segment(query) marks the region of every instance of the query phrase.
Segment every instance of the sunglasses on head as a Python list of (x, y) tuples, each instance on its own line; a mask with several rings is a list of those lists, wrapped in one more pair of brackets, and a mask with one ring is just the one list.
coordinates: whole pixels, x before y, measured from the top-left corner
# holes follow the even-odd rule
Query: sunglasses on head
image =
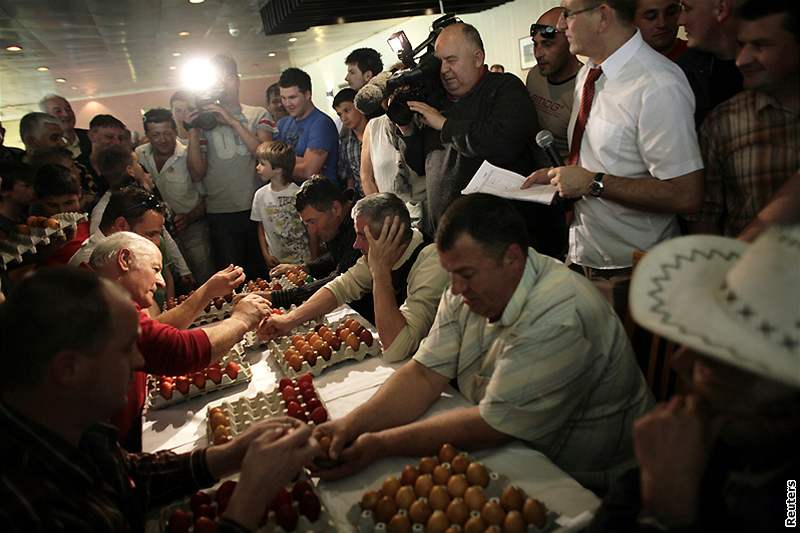
[(546, 39), (550, 39), (554, 38), (558, 31), (554, 26), (534, 23), (530, 27), (530, 35), (532, 39), (538, 32), (541, 36)]

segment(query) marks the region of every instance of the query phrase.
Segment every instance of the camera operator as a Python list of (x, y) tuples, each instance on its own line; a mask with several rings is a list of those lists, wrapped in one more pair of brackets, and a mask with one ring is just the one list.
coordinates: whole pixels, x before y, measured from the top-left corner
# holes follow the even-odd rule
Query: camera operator
[[(263, 264), (258, 246), (257, 225), (249, 219), (254, 194), (258, 185), (255, 172), (256, 161), (255, 156), (256, 148), (261, 142), (270, 141), (277, 130), (265, 108), (241, 104), (239, 100), (240, 81), (235, 60), (229, 56), (217, 55), (211, 61), (218, 71), (221, 83), (217, 103), (204, 104), (201, 110), (213, 112), (217, 119), (217, 126), (203, 132), (207, 143), (207, 165), (202, 179), (206, 190), (206, 207), (210, 238), (216, 270), (220, 270), (230, 264), (242, 265), (249, 278), (262, 274)], [(191, 125), (197, 125), (194, 118)], [(195, 181), (201, 179), (193, 175)]]
[[(523, 83), (513, 74), (489, 72), (484, 62), (485, 56), (483, 44), (477, 29), (471, 25), (459, 22), (445, 27), (435, 41), (435, 56), (441, 60), (440, 77), (447, 97), (437, 110), (437, 102), (408, 101), (409, 108), (419, 114), (424, 127), (420, 132), (412, 126), (398, 126), (406, 140), (406, 161), (418, 173), (427, 175), (428, 228), (435, 230), (441, 216), (450, 204), (460, 196), (460, 192), (468, 183), (484, 160), (503, 168), (525, 175), (537, 166), (532, 140), (538, 130), (536, 111)], [(559, 257), (565, 249), (565, 233), (563, 217), (558, 208), (515, 201), (515, 206), (523, 214), (532, 237), (532, 244), (539, 252)]]

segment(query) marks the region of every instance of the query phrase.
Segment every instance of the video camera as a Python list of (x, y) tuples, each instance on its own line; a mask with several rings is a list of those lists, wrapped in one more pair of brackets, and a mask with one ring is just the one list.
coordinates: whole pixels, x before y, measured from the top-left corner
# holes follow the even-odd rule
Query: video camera
[(394, 73), (386, 81), (386, 94), (394, 94), (386, 113), (393, 122), (399, 125), (408, 125), (413, 117), (413, 113), (408, 106), (407, 101), (422, 101), (434, 106), (443, 100), (444, 92), (440, 77), (441, 60), (434, 55), (434, 43), (442, 29), (452, 24), (462, 22), (456, 15), (451, 14), (442, 16), (434, 21), (429, 36), (419, 45), (413, 49), (404, 31), (400, 30), (389, 37), (388, 43), (398, 56), (405, 68)]
[[(208, 104), (218, 104), (220, 99), (225, 91), (224, 87), (217, 86), (213, 86), (197, 91), (188, 91), (194, 100), (189, 102), (189, 110), (192, 111), (199, 109)], [(184, 123), (184, 127), (188, 129), (195, 128), (200, 128), (207, 131), (215, 128), (218, 124), (215, 113), (210, 111), (202, 111), (197, 115), (193, 121)]]

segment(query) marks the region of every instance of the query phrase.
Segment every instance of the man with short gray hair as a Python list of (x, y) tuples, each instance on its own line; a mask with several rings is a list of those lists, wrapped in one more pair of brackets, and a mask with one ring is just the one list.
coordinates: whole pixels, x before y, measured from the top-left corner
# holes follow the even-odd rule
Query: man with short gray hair
[(153, 304), (153, 296), (156, 289), (165, 285), (161, 274), (162, 258), (159, 248), (149, 240), (133, 232), (124, 231), (113, 234), (97, 244), (89, 260), (90, 267), (100, 275), (117, 283), (128, 292), (139, 310), (140, 331), (138, 345), (146, 363), (141, 372), (137, 372), (129, 390), (127, 407), (113, 419), (120, 430), (120, 440), (128, 451), (141, 449), (141, 414), (146, 392), (146, 373), (172, 376), (202, 370), (228, 353), (232, 346), (241, 340), (246, 332), (255, 329), (261, 320), (271, 312), (269, 302), (260, 295), (250, 294), (237, 302), (230, 318), (203, 328), (186, 329), (212, 298), (227, 296), (244, 281), (244, 273), (240, 268), (230, 267), (217, 273), (183, 303), (153, 319), (146, 312)]
[(29, 158), (34, 151), (49, 148), (65, 146), (64, 138), (60, 121), (56, 118), (46, 113), (38, 112), (31, 112), (22, 117), (20, 124), (20, 137), (24, 144), (26, 149), (26, 159)]
[(353, 246), (364, 254), (355, 265), (326, 285), (299, 307), (284, 315), (272, 315), (264, 324), (259, 332), (262, 337), (274, 337), (286, 334), (297, 325), (331, 311), (340, 305), (357, 300), (371, 292), (374, 303), (374, 321), (383, 346), (383, 359), (390, 361), (398, 361), (408, 358), (427, 334), (434, 319), (438, 302), (447, 282), (447, 276), (439, 263), (435, 247), (425, 241), (421, 232), (411, 227), (410, 216), (404, 202), (393, 193), (378, 193), (359, 200), (353, 208), (352, 213), (356, 236)]
[(68, 100), (57, 94), (52, 93), (43, 97), (39, 102), (40, 111), (48, 114), (58, 119), (60, 123), (66, 143), (66, 148), (70, 150), (73, 160), (83, 154), (89, 155), (91, 151), (92, 145), (86, 129), (75, 128), (76, 120), (75, 114)]

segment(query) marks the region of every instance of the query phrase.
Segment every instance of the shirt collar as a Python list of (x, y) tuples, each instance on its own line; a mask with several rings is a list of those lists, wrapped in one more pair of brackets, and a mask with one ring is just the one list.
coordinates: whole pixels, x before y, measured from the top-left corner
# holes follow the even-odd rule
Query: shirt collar
[(423, 237), (420, 231), (415, 228), (412, 228), (412, 237), (410, 241), (402, 255), (392, 267), (392, 270), (396, 270), (406, 263), (410, 257), (413, 253), (418, 247), (423, 240)]
[(529, 247), (525, 267), (522, 276), (517, 286), (505, 308), (497, 324), (506, 327), (511, 326), (519, 319), (527, 300), (528, 294), (535, 285), (538, 279), (541, 268), (542, 257)]
[(631, 59), (644, 43), (639, 30), (637, 28), (634, 35), (607, 58), (599, 65), (594, 65), (591, 60), (586, 63), (590, 68), (601, 67), (603, 73), (607, 78), (612, 80), (617, 77), (627, 62)]
[(759, 113), (770, 107), (796, 118), (800, 113), (797, 112), (782, 105), (778, 100), (767, 94), (761, 91), (754, 91), (755, 95), (755, 102), (756, 112)]

